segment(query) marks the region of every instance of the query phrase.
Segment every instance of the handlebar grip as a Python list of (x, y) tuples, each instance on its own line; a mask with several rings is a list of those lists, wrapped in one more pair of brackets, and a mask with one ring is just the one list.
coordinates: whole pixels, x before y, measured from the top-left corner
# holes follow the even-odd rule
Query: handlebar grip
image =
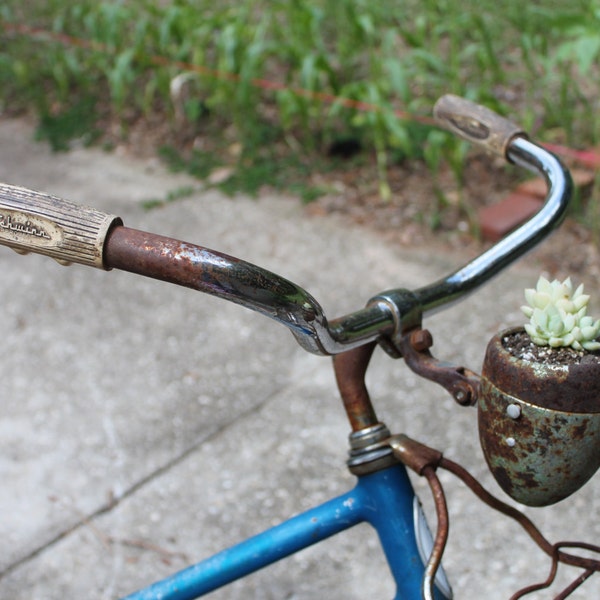
[(521, 128), (487, 108), (457, 96), (449, 94), (441, 97), (434, 106), (434, 116), (443, 127), (469, 141), (485, 148), (507, 159), (507, 147), (515, 136), (527, 137)]
[(104, 241), (111, 227), (122, 223), (121, 219), (113, 215), (105, 214), (92, 208), (81, 206), (53, 196), (23, 188), (0, 183), (0, 244), (8, 246), (20, 253), (32, 252), (50, 256), (62, 264), (77, 263), (104, 269), (103, 255)]

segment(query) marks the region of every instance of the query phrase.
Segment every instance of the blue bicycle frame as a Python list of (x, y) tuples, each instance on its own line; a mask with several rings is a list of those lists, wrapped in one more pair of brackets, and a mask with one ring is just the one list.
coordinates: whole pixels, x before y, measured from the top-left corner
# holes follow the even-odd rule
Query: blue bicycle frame
[[(127, 600), (191, 600), (221, 587), (321, 541), (364, 522), (369, 523), (377, 532), (397, 587), (396, 600), (420, 598), (424, 566), (419, 551), (416, 533), (423, 525), (420, 521), (418, 503), (404, 465), (395, 465), (371, 474), (360, 476), (353, 490), (290, 519), (241, 543), (127, 597)], [(445, 593), (436, 590), (436, 599), (450, 598), (449, 591)]]
[[(12, 225), (0, 230), (0, 242), (20, 252), (39, 252), (67, 264), (73, 262), (108, 269), (119, 269), (185, 286), (246, 306), (287, 326), (304, 348), (317, 354), (344, 356), (379, 344), (394, 357), (403, 356), (410, 367), (406, 348), (401, 347), (404, 335), (420, 326), (422, 317), (466, 296), (538, 243), (560, 223), (566, 212), (572, 189), (571, 177), (559, 161), (547, 151), (527, 140), (519, 129), (489, 111), (451, 96), (440, 100), (435, 111), (442, 124), (470, 140), (496, 152), (508, 160), (544, 177), (549, 187), (545, 205), (529, 221), (447, 278), (415, 291), (393, 289), (371, 298), (366, 307), (330, 322), (315, 299), (294, 283), (242, 260), (187, 243), (124, 227), (119, 218), (33, 191), (0, 184), (0, 208), (10, 216)], [(423, 583), (431, 545), (422, 514), (404, 466), (381, 455), (391, 451), (387, 429), (376, 440), (377, 418), (359, 378), (344, 399), (343, 384), (358, 371), (350, 359), (346, 374), (337, 380), (354, 435), (364, 435), (365, 445), (356, 444), (351, 450), (368, 454), (369, 472), (353, 470), (359, 477), (354, 490), (323, 504), (130, 596), (129, 600), (156, 599), (184, 600), (198, 597), (363, 522), (371, 524), (377, 532), (397, 586), (396, 598), (416, 599), (426, 587), (428, 597), (447, 598), (452, 596), (444, 576), (438, 571), (436, 591)], [(461, 381), (459, 386), (447, 386), (459, 403), (469, 403), (468, 381)]]

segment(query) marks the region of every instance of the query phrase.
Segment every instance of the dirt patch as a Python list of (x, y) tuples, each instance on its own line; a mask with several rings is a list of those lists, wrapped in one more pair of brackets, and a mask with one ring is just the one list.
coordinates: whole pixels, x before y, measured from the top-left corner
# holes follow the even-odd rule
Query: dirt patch
[(503, 346), (514, 356), (526, 361), (550, 365), (568, 365), (584, 363), (591, 364), (591, 363), (600, 364), (600, 356), (597, 352), (579, 351), (569, 347), (551, 348), (547, 346), (539, 346), (533, 343), (530, 338), (525, 332), (519, 331), (506, 336), (502, 340)]
[[(394, 166), (390, 171), (390, 181), (393, 193), (390, 202), (383, 202), (377, 192), (377, 185), (372, 173), (343, 173), (334, 182), (340, 192), (322, 197), (307, 207), (309, 214), (338, 214), (352, 222), (376, 230), (394, 243), (415, 249), (426, 247), (441, 252), (457, 252), (475, 255), (492, 245), (480, 238), (477, 228), (477, 213), (480, 208), (500, 202), (521, 181), (522, 173), (504, 165), (498, 160), (482, 155), (471, 157), (466, 167), (464, 187), (459, 190), (450, 172), (444, 170), (435, 182), (425, 165), (418, 163)], [(563, 279), (569, 275), (586, 283), (586, 287), (600, 289), (600, 254), (595, 232), (590, 226), (574, 218), (569, 218), (554, 233), (523, 260), (551, 278)]]

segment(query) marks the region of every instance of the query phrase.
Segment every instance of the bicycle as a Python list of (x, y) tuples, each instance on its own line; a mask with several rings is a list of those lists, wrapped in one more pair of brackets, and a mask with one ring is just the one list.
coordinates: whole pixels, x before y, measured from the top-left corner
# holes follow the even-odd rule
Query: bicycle
[[(250, 264), (203, 248), (124, 227), (118, 218), (27, 190), (2, 185), (0, 196), (3, 209), (1, 223), (3, 243), (19, 251), (43, 253), (63, 262), (127, 271), (204, 291), (252, 309), (287, 326), (304, 349), (316, 354), (333, 355), (340, 390), (352, 428), (349, 466), (358, 477), (358, 487), (286, 522), (206, 562), (203, 567), (195, 567), (129, 597), (193, 598), (366, 520), (377, 529), (397, 585), (397, 597), (449, 597), (451, 593), (439, 566), (446, 526), (440, 488), (432, 471), (441, 464), (452, 467), (440, 454), (390, 432), (378, 419), (364, 387), (364, 374), (376, 344), (394, 358), (400, 354), (419, 375), (440, 380), (460, 404), (471, 404), (476, 393), (476, 375), (465, 369), (438, 364), (429, 354), (430, 340), (421, 328), (422, 318), (476, 289), (540, 241), (561, 221), (567, 207), (570, 190), (569, 175), (553, 156), (524, 138), (520, 130), (489, 112), (448, 97), (438, 105), (438, 116), (455, 130), (520, 165), (544, 175), (549, 184), (549, 196), (543, 209), (530, 222), (452, 275), (415, 291), (391, 290), (373, 297), (365, 308), (328, 323), (319, 304), (300, 287)], [(434, 543), (429, 541), (425, 522), (404, 467), (407, 463), (430, 480), (436, 492), (442, 525)], [(599, 570), (596, 559), (582, 559), (587, 570)], [(214, 570), (214, 564), (233, 557), (231, 566)], [(369, 509), (374, 502), (382, 512)]]

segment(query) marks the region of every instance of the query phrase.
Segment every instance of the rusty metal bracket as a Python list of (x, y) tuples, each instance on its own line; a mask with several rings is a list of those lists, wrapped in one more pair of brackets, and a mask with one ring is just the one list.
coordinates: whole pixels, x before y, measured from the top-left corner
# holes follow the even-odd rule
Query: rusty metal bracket
[(442, 452), (429, 447), (408, 437), (404, 434), (397, 434), (389, 437), (386, 441), (392, 449), (397, 459), (420, 476), (423, 476), (426, 469), (430, 468), (436, 471), (443, 457)]
[(436, 359), (428, 350), (433, 344), (433, 339), (431, 334), (428, 330), (417, 328), (405, 333), (399, 340), (398, 347), (408, 367), (420, 376), (440, 384), (451, 394), (458, 404), (465, 406), (471, 406), (476, 404), (480, 387), (480, 379), (479, 375), (464, 367)]

